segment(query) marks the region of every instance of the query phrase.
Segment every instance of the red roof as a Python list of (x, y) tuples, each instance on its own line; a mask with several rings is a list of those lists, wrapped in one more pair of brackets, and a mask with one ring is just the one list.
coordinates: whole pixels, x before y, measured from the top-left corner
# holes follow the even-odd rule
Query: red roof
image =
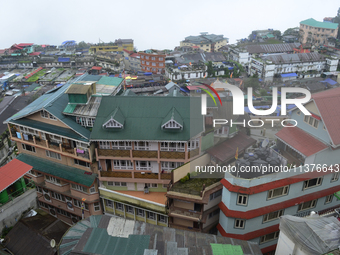
[(33, 56), (40, 55), (42, 53), (40, 52), (34, 52), (29, 54), (29, 55)]
[(129, 56), (132, 57), (136, 58), (140, 56), (138, 53), (133, 53)]
[(92, 70), (98, 70), (98, 71), (102, 69), (103, 68), (98, 66), (94, 66), (93, 65)]
[(196, 46), (192, 46), (192, 48), (195, 48), (196, 49), (200, 47)]
[(17, 46), (22, 47), (32, 46), (34, 44), (32, 43), (19, 43), (21, 44), (17, 44)]
[(314, 101), (320, 113), (322, 120), (324, 123), (334, 145), (339, 146), (340, 144), (340, 134), (339, 130), (340, 124), (340, 87), (336, 88), (327, 90), (319, 93), (312, 94), (312, 98)]
[(123, 49), (123, 51), (129, 54), (133, 53), (133, 51), (128, 51), (130, 50)]
[(327, 148), (328, 146), (312, 136), (307, 133), (301, 129), (297, 127), (285, 127), (275, 134), (275, 135), (284, 142), (298, 151), (307, 157)]
[(27, 173), (28, 171), (33, 169), (33, 167), (17, 159), (14, 159), (2, 167), (0, 169), (0, 192), (4, 190), (15, 182)]
[(237, 135), (232, 138), (227, 140), (216, 146), (208, 150), (208, 153), (221, 161), (227, 161), (235, 157), (237, 148), (238, 148), (238, 153), (240, 154), (247, 148), (256, 143), (256, 140), (245, 134), (241, 132), (240, 131)]
[(1, 49), (0, 52), (0, 54), (4, 54), (6, 51), (6, 49)]

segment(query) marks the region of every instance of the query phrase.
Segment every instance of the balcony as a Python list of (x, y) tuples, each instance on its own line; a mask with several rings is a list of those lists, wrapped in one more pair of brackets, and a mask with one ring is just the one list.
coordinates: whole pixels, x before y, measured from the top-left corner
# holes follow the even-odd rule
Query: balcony
[(176, 215), (184, 216), (188, 217), (193, 218), (192, 220), (200, 221), (201, 213), (197, 211), (184, 209), (182, 208), (176, 207), (173, 205), (171, 205), (170, 208), (169, 212), (169, 216), (176, 217), (178, 216)]
[(160, 158), (171, 159), (185, 159), (185, 152), (168, 151), (161, 151), (160, 154)]
[(132, 152), (132, 156), (134, 157), (141, 158), (158, 158), (158, 151), (147, 151), (133, 150)]
[(100, 175), (100, 177), (108, 177), (125, 178), (132, 178), (132, 173), (130, 172), (123, 172), (107, 171), (99, 171)]
[(170, 180), (171, 180), (171, 173), (161, 173), (161, 179)]
[(120, 150), (104, 149), (98, 149), (98, 156), (101, 157), (130, 157), (130, 150)]
[(142, 173), (135, 172), (134, 174), (134, 178), (138, 178), (149, 179), (158, 179), (158, 174), (156, 173), (146, 173), (142, 174)]
[(199, 155), (199, 148), (195, 149), (191, 151), (188, 152), (188, 158), (192, 158)]

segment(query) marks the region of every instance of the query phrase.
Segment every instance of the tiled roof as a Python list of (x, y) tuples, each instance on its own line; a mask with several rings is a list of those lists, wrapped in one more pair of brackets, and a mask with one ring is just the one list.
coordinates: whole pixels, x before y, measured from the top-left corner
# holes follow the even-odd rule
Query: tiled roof
[(314, 20), (316, 19), (311, 18), (300, 22), (300, 24), (308, 25), (308, 26), (320, 28), (333, 29), (337, 29), (338, 27), (338, 23), (325, 22), (321, 22)]
[(18, 160), (18, 159), (14, 159), (2, 167), (0, 169), (0, 192), (1, 192), (18, 180), (30, 170), (32, 170), (32, 166)]
[(331, 89), (314, 94), (312, 94), (312, 98), (314, 101), (321, 115), (322, 120), (324, 123), (334, 145), (339, 147), (340, 143), (340, 134), (339, 130), (340, 124), (340, 87)]
[(23, 162), (32, 166), (36, 170), (43, 173), (55, 176), (56, 177), (76, 183), (89, 187), (93, 184), (97, 176), (97, 175), (93, 173), (89, 174), (86, 173), (91, 173), (80, 169), (53, 162), (53, 161), (48, 160), (34, 156), (21, 153), (18, 155), (17, 159)]
[(277, 137), (285, 143), (292, 147), (296, 150), (298, 151), (305, 156), (308, 157), (317, 153), (318, 152), (323, 150), (329, 147), (317, 139), (307, 133), (301, 129), (297, 127), (285, 127), (275, 134), (276, 138)]

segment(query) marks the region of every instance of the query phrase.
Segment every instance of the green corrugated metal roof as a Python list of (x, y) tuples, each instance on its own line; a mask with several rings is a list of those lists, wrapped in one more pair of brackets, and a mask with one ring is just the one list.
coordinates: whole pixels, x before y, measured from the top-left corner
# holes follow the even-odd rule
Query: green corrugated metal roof
[(213, 252), (213, 255), (242, 255), (244, 254), (242, 249), (240, 245), (222, 244), (218, 244), (212, 243), (210, 244)]
[(67, 180), (89, 187), (93, 184), (97, 176), (96, 174), (88, 175), (86, 171), (76, 168), (57, 163), (41, 158), (36, 157), (31, 155), (23, 154), (19, 154), (17, 159), (27, 164), (31, 165), (35, 169), (44, 173), (48, 174)]
[(120, 96), (136, 96), (136, 92), (135, 94), (132, 90), (128, 89), (126, 90), (120, 94), (122, 95)]
[(68, 137), (69, 138), (87, 142), (90, 140), (84, 138), (72, 130), (67, 128), (65, 128), (58, 126), (52, 125), (34, 120), (23, 118), (21, 119), (17, 120), (12, 120), (11, 123), (21, 125), (48, 132), (49, 133), (56, 134), (62, 136)]
[[(91, 140), (158, 140), (181, 141), (186, 141), (203, 131), (203, 117), (201, 114), (201, 99), (198, 97), (163, 97), (151, 96), (147, 97), (141, 96), (117, 97), (107, 96), (102, 99), (91, 135)], [(183, 120), (183, 130), (162, 130), (161, 125), (164, 119), (174, 106)], [(124, 128), (120, 129), (105, 129), (102, 126), (109, 115), (118, 106), (125, 118)]]
[(340, 191), (339, 191), (335, 193), (334, 192), (334, 196), (338, 199), (340, 200)]
[(300, 24), (306, 25), (319, 28), (333, 29), (337, 29), (338, 27), (338, 23), (325, 22), (321, 22), (314, 20), (316, 19), (311, 18), (300, 22)]
[(116, 87), (120, 85), (123, 81), (124, 80), (123, 78), (113, 77), (102, 76), (102, 77), (97, 83), (97, 84), (102, 85), (107, 85), (116, 86)]
[(67, 105), (64, 110), (63, 112), (66, 113), (73, 113), (74, 109), (76, 108), (77, 104), (67, 104)]
[(166, 116), (163, 120), (162, 124), (161, 124), (162, 126), (169, 121), (172, 120), (176, 121), (176, 122), (182, 126), (183, 126), (183, 120), (179, 113), (178, 112), (175, 107), (173, 107)]
[(98, 75), (94, 75), (86, 74), (80, 77), (82, 78), (78, 79), (81, 81), (98, 81), (104, 76)]
[(272, 38), (276, 37), (272, 34), (267, 34), (267, 36), (266, 34), (267, 38)]
[(104, 121), (103, 124), (107, 122), (112, 119), (113, 119), (122, 125), (124, 125), (125, 119), (125, 118), (122, 112), (119, 108), (118, 106), (112, 113), (110, 113)]

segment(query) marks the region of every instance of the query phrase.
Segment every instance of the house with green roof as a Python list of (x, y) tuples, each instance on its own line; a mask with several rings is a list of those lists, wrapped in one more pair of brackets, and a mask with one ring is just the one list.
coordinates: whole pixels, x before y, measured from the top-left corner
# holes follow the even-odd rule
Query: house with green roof
[(34, 168), (27, 174), (36, 185), (39, 207), (54, 216), (70, 224), (77, 222), (80, 218), (103, 213), (99, 201), (99, 195), (97, 181), (97, 164), (94, 159), (94, 148), (90, 141), (90, 130), (83, 126), (72, 116), (63, 114), (63, 110), (67, 107), (70, 101), (74, 103), (85, 104), (88, 99), (95, 91), (95, 84), (88, 85), (78, 84), (79, 80), (84, 77), (79, 77), (73, 81), (45, 93), (26, 107), (6, 120), (10, 132), (11, 140), (16, 142), (19, 154), (18, 159)]
[(99, 178), (101, 198), (103, 199), (105, 213), (148, 222), (153, 224), (167, 226), (166, 197), (167, 188), (172, 178), (172, 170), (187, 163), (201, 155), (202, 134), (205, 130), (203, 115), (201, 115), (201, 97), (184, 97), (178, 93), (171, 96), (137, 96), (133, 95), (125, 96), (125, 92), (122, 96), (111, 96), (102, 98), (94, 126), (92, 130), (90, 140), (95, 143), (95, 152), (99, 167)]
[(201, 49), (207, 52), (213, 52), (217, 51), (228, 43), (229, 39), (224, 37), (223, 35), (208, 34), (207, 32), (203, 32), (199, 34), (201, 35), (195, 36), (189, 36), (184, 39), (186, 40), (181, 41), (180, 44), (181, 47), (188, 46)]
[(314, 45), (324, 45), (327, 41), (328, 38), (331, 37), (337, 38), (338, 32), (338, 25), (337, 23), (325, 22), (321, 22), (316, 20), (312, 18), (308, 19), (300, 22), (300, 42), (304, 44), (305, 43), (311, 43)]

